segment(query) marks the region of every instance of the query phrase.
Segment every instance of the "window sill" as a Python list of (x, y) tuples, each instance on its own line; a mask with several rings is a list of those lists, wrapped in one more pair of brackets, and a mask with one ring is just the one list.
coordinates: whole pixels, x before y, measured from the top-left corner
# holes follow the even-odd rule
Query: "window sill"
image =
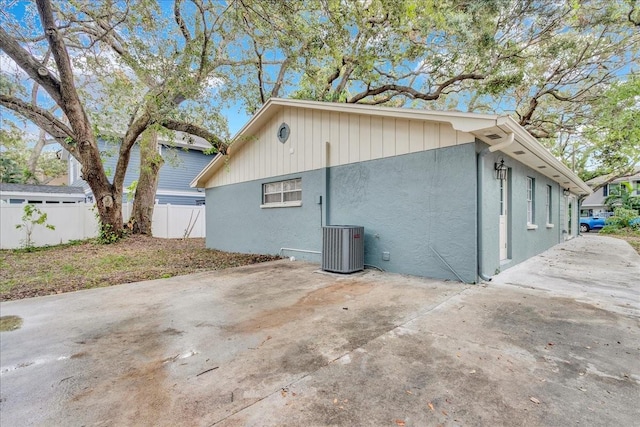
[(527, 224), (527, 230), (536, 230), (538, 229), (538, 225), (534, 224)]
[(547, 230), (548, 229), (554, 228), (554, 224), (551, 224), (547, 223), (546, 226)]
[(302, 206), (302, 202), (300, 201), (291, 201), (293, 202), (273, 203), (259, 205), (261, 209), (280, 208), (294, 207), (298, 207)]

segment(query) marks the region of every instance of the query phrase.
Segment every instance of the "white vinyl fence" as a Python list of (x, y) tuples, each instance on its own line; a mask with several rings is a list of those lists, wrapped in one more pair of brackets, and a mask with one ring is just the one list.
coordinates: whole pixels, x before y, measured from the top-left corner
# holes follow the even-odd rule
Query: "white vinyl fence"
[[(48, 229), (42, 225), (33, 226), (32, 241), (35, 246), (53, 245), (65, 243), (71, 240), (79, 240), (96, 237), (98, 229), (98, 223), (92, 203), (78, 203), (76, 204), (33, 204), (48, 216), (46, 223), (55, 226), (55, 230)], [(182, 238), (190, 231), (189, 237), (205, 237), (205, 206), (193, 206), (171, 205), (155, 205), (152, 226), (153, 237), (168, 238)], [(22, 220), (24, 204), (0, 204), (0, 249), (13, 249), (23, 247), (26, 232), (22, 229), (16, 229), (16, 225), (21, 224)], [(129, 217), (132, 207), (131, 203), (123, 204), (123, 219), (125, 223)]]

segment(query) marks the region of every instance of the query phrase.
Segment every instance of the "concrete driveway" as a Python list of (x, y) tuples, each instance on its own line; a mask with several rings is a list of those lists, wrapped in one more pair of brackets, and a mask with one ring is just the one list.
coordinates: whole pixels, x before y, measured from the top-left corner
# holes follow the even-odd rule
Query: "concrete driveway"
[(25, 321), (21, 329), (0, 334), (0, 425), (256, 425), (383, 425), (394, 426), (433, 425), (637, 425), (640, 413), (640, 257), (623, 241), (599, 236), (576, 238), (497, 276), (489, 285), (473, 286), (370, 271), (348, 276), (317, 273), (318, 265), (285, 261), (0, 304), (1, 316), (18, 315)]

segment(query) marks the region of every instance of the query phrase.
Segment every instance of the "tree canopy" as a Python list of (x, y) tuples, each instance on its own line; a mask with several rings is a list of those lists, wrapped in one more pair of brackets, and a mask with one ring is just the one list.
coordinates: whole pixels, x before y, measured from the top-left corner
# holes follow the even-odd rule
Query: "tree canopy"
[[(15, 75), (2, 74), (0, 105), (31, 121), (49, 134), (82, 164), (82, 175), (93, 191), (104, 232), (119, 236), (123, 225), (121, 207), (124, 178), (133, 145), (147, 129), (178, 131), (204, 138), (216, 149), (224, 149), (224, 141), (218, 135), (219, 116), (206, 110), (206, 90), (211, 84), (214, 70), (224, 59), (225, 30), (224, 21), (218, 19), (227, 7), (219, 2), (190, 1), (188, 18), (183, 17), (182, 2), (177, 0), (172, 15), (166, 15), (156, 1), (94, 2), (52, 2), (48, 0), (36, 0), (36, 9), (27, 7), (22, 18), (5, 19), (0, 30), (0, 47), (23, 71)], [(114, 135), (119, 145), (117, 164), (111, 180), (106, 176), (96, 139)], [(27, 98), (28, 89), (34, 91), (38, 86), (45, 90), (46, 95)]]
[[(30, 184), (47, 184), (52, 180), (65, 174), (66, 170), (66, 164), (60, 157), (60, 150), (41, 152), (45, 146), (52, 143), (52, 139), (47, 139), (45, 132), (41, 130), (36, 141), (29, 141), (27, 136), (11, 122), (3, 120), (0, 130), (0, 182)], [(33, 142), (33, 147), (28, 147), (28, 142)]]
[[(221, 106), (242, 105), (251, 114), (273, 96), (341, 102), (512, 114), (519, 123), (545, 144), (572, 169), (583, 174), (594, 168), (620, 175), (638, 162), (638, 71), (640, 39), (640, 15), (635, 0), (587, 0), (583, 1), (509, 0), (334, 0), (282, 1), (246, 0), (175, 0), (171, 2), (147, 0), (108, 2), (38, 0), (20, 17), (5, 11), (0, 32), (0, 49), (18, 65), (20, 73), (3, 72), (0, 78), (0, 105), (37, 124), (82, 164), (83, 176), (93, 190), (102, 222), (120, 231), (122, 184), (133, 144), (137, 141), (157, 141), (155, 136), (139, 139), (147, 132), (172, 138), (175, 131), (201, 137), (223, 151), (228, 139), (225, 118), (220, 115)], [(96, 138), (113, 139), (118, 145), (118, 163), (111, 180), (103, 171)], [(151, 154), (140, 169), (158, 175), (158, 159)], [(154, 181), (145, 179), (141, 187), (153, 190)]]

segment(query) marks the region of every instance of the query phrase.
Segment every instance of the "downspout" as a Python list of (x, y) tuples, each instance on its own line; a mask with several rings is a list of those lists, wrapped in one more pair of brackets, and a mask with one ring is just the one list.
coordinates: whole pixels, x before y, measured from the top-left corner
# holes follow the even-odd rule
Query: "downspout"
[(508, 136), (507, 140), (492, 146), (485, 148), (478, 154), (477, 161), (477, 244), (478, 276), (482, 279), (487, 281), (491, 280), (491, 276), (484, 274), (482, 270), (483, 266), (483, 246), (484, 242), (483, 237), (483, 214), (482, 210), (483, 202), (484, 174), (484, 159), (486, 155), (505, 148), (513, 143), (515, 136), (512, 131)]

